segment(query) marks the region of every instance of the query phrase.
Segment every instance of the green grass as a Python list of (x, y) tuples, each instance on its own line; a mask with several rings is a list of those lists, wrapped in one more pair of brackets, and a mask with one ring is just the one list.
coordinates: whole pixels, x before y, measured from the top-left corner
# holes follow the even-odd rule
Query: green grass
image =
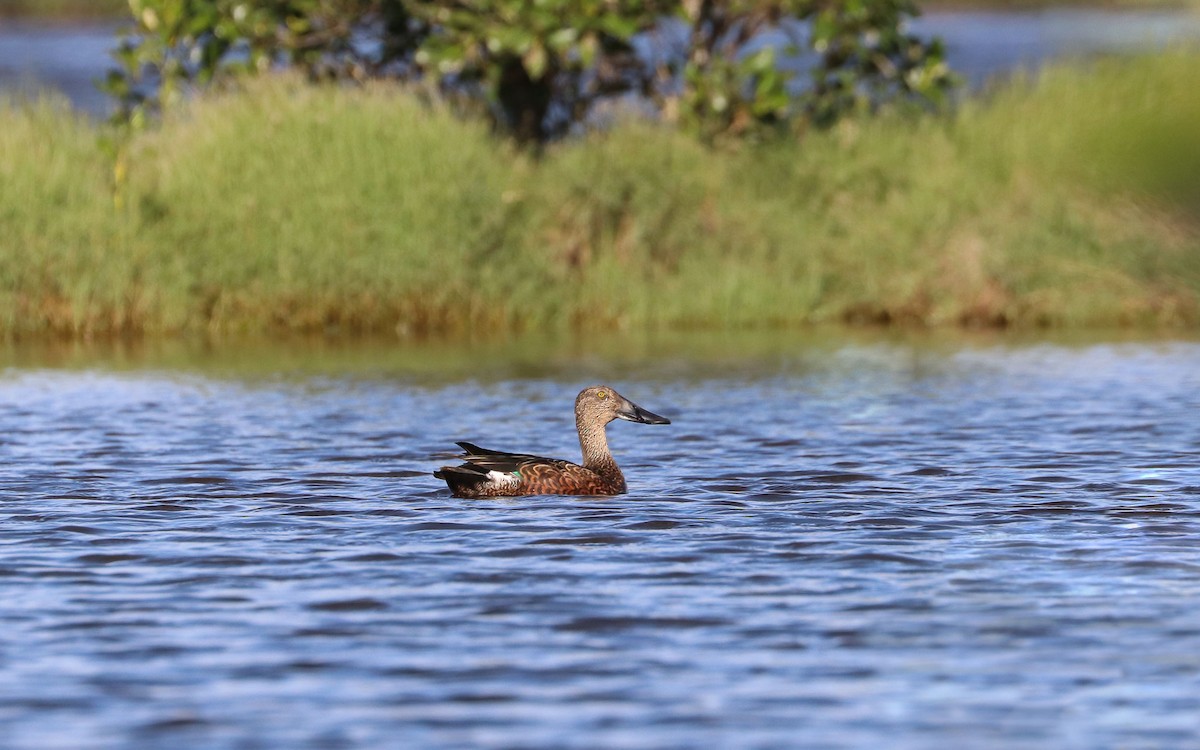
[(483, 334), (520, 331), (699, 329), (886, 323), (922, 327), (1196, 327), (1200, 322), (1200, 140), (1200, 55), (1177, 53), (1054, 69), (965, 105), (953, 117), (884, 117), (784, 144), (713, 152), (668, 129), (635, 122), (552, 148), (539, 162), (515, 152), (478, 127), (394, 90), (313, 88), (289, 79), (259, 80), (241, 92), (201, 98), (131, 144), (120, 190), (114, 195), (112, 165), (99, 146), (100, 129), (54, 102), (0, 103), (0, 330), (10, 337), (158, 333), (367, 332)]

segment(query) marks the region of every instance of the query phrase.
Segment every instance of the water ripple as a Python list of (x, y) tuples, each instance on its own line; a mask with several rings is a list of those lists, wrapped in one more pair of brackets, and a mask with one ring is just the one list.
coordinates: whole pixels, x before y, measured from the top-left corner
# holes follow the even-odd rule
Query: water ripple
[(577, 451), (569, 405), (577, 383), (554, 378), (422, 384), (383, 378), (239, 382), (143, 373), (8, 371), (0, 380), (0, 700), (5, 747), (692, 747), (1183, 747), (1193, 743), (1200, 707), (1200, 473), (1200, 346), (1180, 344), (923, 350), (849, 347), (760, 376), (685, 376), (623, 380), (622, 391), (676, 421), (662, 430), (617, 423), (609, 430), (631, 488), (621, 497), (455, 501), (428, 473), (461, 439), (570, 457)]

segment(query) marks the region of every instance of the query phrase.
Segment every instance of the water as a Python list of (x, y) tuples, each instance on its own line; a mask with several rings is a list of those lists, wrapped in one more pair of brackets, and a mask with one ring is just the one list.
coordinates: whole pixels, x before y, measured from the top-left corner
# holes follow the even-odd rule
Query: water
[[(779, 341), (756, 353), (611, 347), (596, 355), (520, 349), (507, 361), (492, 350), (443, 351), (414, 366), (407, 350), (325, 357), (312, 369), (260, 353), (241, 371), (218, 354), (190, 366), (126, 357), (15, 357), (0, 381), (0, 744), (7, 748), (672, 748), (1187, 747), (1200, 736), (1200, 343), (930, 343), (866, 339), (845, 344)], [(428, 473), (453, 456), (453, 441), (576, 457), (570, 407), (577, 388), (602, 379), (674, 423), (660, 428), (616, 422), (608, 431), (631, 488), (625, 497), (456, 501)]]
[(945, 40), (948, 59), (952, 67), (966, 78), (969, 85), (980, 86), (995, 76), (1017, 70), (1033, 70), (1055, 59), (1080, 58), (1102, 54), (1127, 54), (1181, 45), (1194, 47), (1200, 40), (1200, 15), (1186, 11), (1152, 10), (1131, 12), (1081, 8), (1053, 8), (1041, 11), (1017, 12), (988, 12), (984, 11), (931, 13), (913, 21), (912, 30), (920, 36), (938, 36)]
[[(912, 23), (913, 32), (923, 36), (938, 35), (946, 41), (948, 61), (974, 86), (1016, 69), (1032, 69), (1056, 58), (1132, 52), (1200, 42), (1200, 16), (1184, 11), (1157, 10), (1117, 12), (1078, 8), (1015, 12), (931, 12)], [(25, 23), (0, 22), (0, 90), (34, 90), (47, 86), (61, 90), (83, 111), (97, 115), (107, 113), (111, 102), (93, 86), (114, 64), (110, 57), (120, 24), (104, 23), (87, 26), (49, 26)]]
[(96, 87), (96, 82), (103, 79), (109, 70), (117, 66), (110, 54), (118, 45), (117, 33), (122, 25), (109, 22), (67, 26), (7, 21), (0, 19), (0, 92), (32, 93), (48, 87), (60, 91), (79, 109), (92, 115), (106, 115), (111, 109), (111, 99)]

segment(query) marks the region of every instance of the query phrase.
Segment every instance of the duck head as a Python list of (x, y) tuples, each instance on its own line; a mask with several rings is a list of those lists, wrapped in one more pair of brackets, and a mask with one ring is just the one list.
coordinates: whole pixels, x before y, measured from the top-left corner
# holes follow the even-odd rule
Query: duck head
[(670, 420), (644, 409), (622, 396), (610, 387), (600, 385), (587, 388), (580, 392), (575, 403), (576, 419), (580, 424), (595, 423), (603, 425), (617, 419), (646, 424), (670, 424)]

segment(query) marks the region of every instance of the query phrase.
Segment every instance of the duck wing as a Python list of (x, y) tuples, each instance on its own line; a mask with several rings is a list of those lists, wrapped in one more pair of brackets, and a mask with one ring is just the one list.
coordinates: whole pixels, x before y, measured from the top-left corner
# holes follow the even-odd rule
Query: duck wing
[(528, 480), (538, 477), (571, 476), (586, 471), (576, 464), (565, 460), (486, 449), (468, 442), (457, 442), (465, 452), (464, 463), (458, 466), (444, 466), (434, 473), (435, 477), (445, 480), (455, 495), (463, 496), (492, 496), (516, 494), (530, 494)]
[(509, 472), (543, 464), (563, 468), (574, 465), (569, 461), (538, 456), (530, 454), (513, 453), (486, 449), (471, 443), (461, 441), (456, 443), (465, 451), (464, 458), (468, 464), (477, 466), (485, 471), (495, 470), (505, 472)]

